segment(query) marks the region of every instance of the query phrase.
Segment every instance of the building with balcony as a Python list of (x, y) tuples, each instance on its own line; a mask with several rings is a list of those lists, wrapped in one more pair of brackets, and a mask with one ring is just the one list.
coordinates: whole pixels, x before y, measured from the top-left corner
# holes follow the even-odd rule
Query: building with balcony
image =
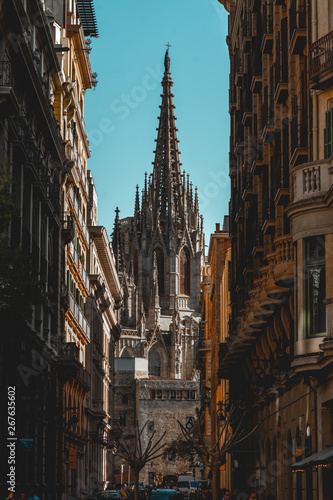
[(63, 462), (63, 479), (65, 494), (77, 498), (87, 489), (88, 479), (86, 472), (89, 436), (87, 432), (88, 419), (87, 412), (87, 396), (91, 391), (91, 370), (89, 354), (90, 345), (92, 341), (91, 326), (88, 320), (88, 298), (91, 292), (88, 263), (90, 239), (87, 223), (89, 192), (87, 161), (90, 156), (84, 120), (84, 103), (87, 91), (96, 86), (96, 77), (92, 71), (89, 58), (91, 38), (98, 36), (93, 3), (79, 0), (55, 2), (50, 0), (47, 5), (53, 40), (59, 64), (59, 84), (52, 86), (51, 96), (54, 113), (70, 164), (63, 182), (61, 195), (63, 210), (64, 284), (67, 291), (64, 295), (64, 331), (63, 335), (64, 351), (71, 345), (71, 358), (64, 354), (63, 363), (66, 367), (62, 375), (63, 393), (63, 444), (65, 460)]
[[(1, 303), (0, 374), (3, 390), (12, 386), (15, 394), (16, 492), (33, 488), (40, 498), (61, 498), (63, 457), (62, 434), (62, 403), (59, 359), (62, 355), (64, 310), (63, 306), (62, 193), (65, 174), (71, 167), (71, 159), (68, 155), (53, 109), (53, 89), (61, 86), (60, 76), (61, 68), (53, 40), (49, 14), (44, 2), (38, 0), (28, 1), (16, 0), (1, 3), (0, 74), (0, 106), (1, 238)], [(2, 453), (0, 467), (3, 472), (1, 479), (1, 494), (8, 494), (7, 474), (9, 465), (7, 453)], [(2, 426), (1, 433), (2, 440), (7, 439), (6, 426)], [(3, 404), (1, 412), (7, 410)]]
[[(202, 287), (203, 319), (199, 349), (202, 374), (201, 378), (202, 410), (205, 420), (205, 439), (211, 449), (221, 449), (224, 442), (224, 435), (222, 429), (229, 404), (229, 386), (228, 381), (219, 377), (219, 366), (220, 352), (226, 344), (229, 328), (230, 299), (229, 286), (229, 271), (231, 260), (231, 248), (229, 236), (229, 225), (228, 217), (225, 218), (222, 230), (220, 224), (216, 224), (216, 231), (211, 234), (206, 264), (203, 270)], [(211, 468), (212, 489), (217, 492), (224, 487), (231, 489), (231, 464), (230, 455), (226, 456), (225, 462), (221, 453), (222, 461), (216, 461)]]
[[(91, 291), (86, 259), (89, 247), (87, 220), (88, 195), (87, 162), (89, 152), (83, 115), (85, 92), (96, 85), (96, 76), (92, 73), (89, 57), (91, 39), (85, 38), (98, 35), (92, 1), (18, 0), (1, 4), (0, 78), (0, 135), (1, 193), (9, 193), (1, 210), (2, 277), (8, 274), (7, 288), (4, 292), (1, 323), (8, 336), (1, 336), (1, 378), (4, 384), (17, 387), (16, 419), (17, 445), (17, 492), (32, 489), (41, 498), (62, 498), (63, 494), (78, 496), (86, 487), (84, 458), (87, 440), (85, 397), (91, 386), (89, 366), (86, 350), (91, 338), (86, 302)], [(0, 469), (6, 471), (7, 461)]]
[[(116, 414), (125, 434), (133, 433), (135, 420), (138, 419), (141, 427), (148, 423), (144, 432), (144, 446), (155, 430), (157, 436), (167, 429), (166, 439), (171, 441), (177, 437), (179, 430), (177, 419), (184, 424), (192, 422), (200, 400), (197, 361), (200, 315), (198, 311), (204, 248), (203, 228), (199, 213), (197, 190), (193, 188), (188, 176), (181, 172), (173, 100), (169, 52), (165, 56), (165, 70), (162, 82), (163, 91), (153, 172), (145, 181), (141, 198), (137, 187), (134, 216), (120, 219), (117, 209), (112, 242), (119, 276), (124, 288), (124, 301), (121, 313), (121, 335), (116, 350), (117, 359), (116, 382)], [(190, 470), (190, 463), (182, 464), (173, 457), (159, 457), (141, 471), (140, 480), (152, 484), (157, 477), (163, 477), (167, 469), (173, 476)], [(125, 397), (128, 390), (135, 391), (135, 398)], [(118, 460), (116, 470), (122, 469)]]
[(90, 293), (87, 299), (87, 317), (91, 331), (91, 340), (86, 349), (86, 361), (91, 377), (91, 389), (87, 396), (85, 407), (86, 417), (86, 436), (88, 440), (86, 446), (86, 461), (89, 472), (86, 482), (86, 491), (92, 494), (97, 491), (105, 490), (114, 475), (111, 447), (110, 433), (114, 418), (114, 396), (115, 348), (120, 336), (118, 313), (122, 299), (122, 289), (118, 277), (112, 248), (105, 228), (98, 225), (97, 214), (97, 195), (92, 175), (88, 170), (89, 198), (87, 220), (90, 242), (87, 257), (87, 268), (90, 284)]
[(230, 116), (231, 122), (230, 155), (231, 198), (230, 207), (231, 275), (230, 283), (231, 307), (229, 338), (220, 362), (220, 376), (229, 381), (231, 397), (241, 411), (247, 410), (247, 423), (249, 427), (260, 424), (246, 445), (253, 455), (241, 453), (245, 445), (233, 451), (234, 466), (233, 485), (246, 489), (249, 476), (258, 493), (272, 494), (279, 499), (288, 496), (295, 499), (325, 499), (330, 497), (333, 436), (329, 426), (332, 416), (332, 305), (332, 180), (332, 32), (333, 26), (329, 2), (294, 0), (273, 1), (267, 0), (219, 0), (229, 12), (228, 44), (230, 59)]

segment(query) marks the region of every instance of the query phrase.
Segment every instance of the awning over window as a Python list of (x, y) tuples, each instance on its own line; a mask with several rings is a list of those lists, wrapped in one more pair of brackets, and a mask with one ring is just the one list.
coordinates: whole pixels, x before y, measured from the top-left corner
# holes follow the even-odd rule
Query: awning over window
[(78, 10), (79, 8), (79, 13), (85, 36), (98, 37), (98, 31), (95, 13), (93, 2), (93, 0), (77, 0)]
[(333, 446), (324, 449), (300, 461), (295, 463), (291, 466), (293, 470), (301, 469), (302, 470), (309, 466), (323, 465), (333, 460)]

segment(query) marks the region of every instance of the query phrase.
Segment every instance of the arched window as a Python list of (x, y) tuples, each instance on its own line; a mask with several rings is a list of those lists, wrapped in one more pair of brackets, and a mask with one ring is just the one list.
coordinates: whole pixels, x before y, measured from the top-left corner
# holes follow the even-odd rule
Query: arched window
[(127, 348), (125, 348), (122, 353), (121, 356), (123, 358), (130, 358), (132, 357), (131, 354)]
[(164, 253), (162, 249), (163, 248), (158, 247), (154, 250), (153, 255), (153, 264), (154, 262), (154, 253), (156, 254), (156, 258), (158, 274), (158, 281), (159, 295), (164, 295)]
[(152, 348), (149, 352), (148, 357), (148, 374), (151, 376), (155, 376), (160, 377), (161, 375), (161, 361), (160, 356), (156, 349)]
[(181, 251), (180, 256), (180, 294), (186, 295), (190, 295), (190, 254), (188, 248), (184, 247)]

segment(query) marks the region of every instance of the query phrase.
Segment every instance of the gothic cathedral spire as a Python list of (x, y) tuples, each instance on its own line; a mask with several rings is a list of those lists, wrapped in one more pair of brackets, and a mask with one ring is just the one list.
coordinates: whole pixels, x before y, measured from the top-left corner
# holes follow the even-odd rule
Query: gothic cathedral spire
[(165, 55), (165, 69), (162, 84), (163, 90), (157, 140), (154, 162), (153, 178), (152, 203), (153, 216), (154, 222), (161, 221), (162, 229), (170, 226), (176, 217), (184, 217), (184, 208), (182, 194), (182, 179), (180, 166), (177, 134), (176, 121), (174, 110), (172, 89), (173, 83), (170, 71), (170, 66), (169, 47)]

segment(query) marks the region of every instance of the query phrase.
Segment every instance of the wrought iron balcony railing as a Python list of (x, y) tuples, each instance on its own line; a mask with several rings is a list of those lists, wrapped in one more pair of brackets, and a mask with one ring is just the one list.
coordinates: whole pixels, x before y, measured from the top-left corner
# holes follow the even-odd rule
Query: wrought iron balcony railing
[(11, 70), (10, 61), (0, 61), (0, 87), (7, 87), (11, 86)]
[(316, 77), (328, 70), (333, 68), (333, 31), (332, 31), (309, 46), (309, 50), (310, 60), (310, 64), (309, 77), (312, 78)]

